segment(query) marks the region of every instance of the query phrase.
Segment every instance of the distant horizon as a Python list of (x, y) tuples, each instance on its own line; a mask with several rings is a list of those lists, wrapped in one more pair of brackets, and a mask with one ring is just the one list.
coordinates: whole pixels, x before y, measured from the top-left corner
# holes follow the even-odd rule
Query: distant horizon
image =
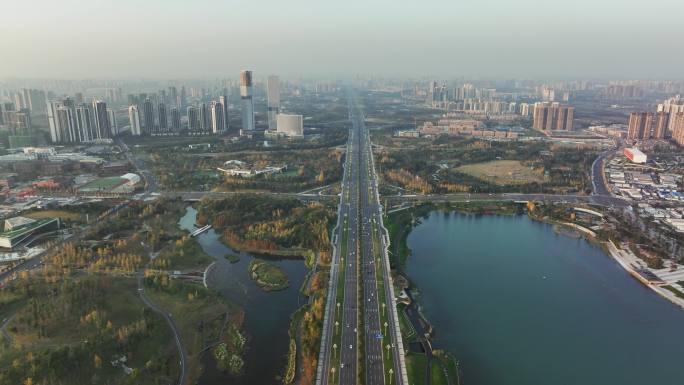
[(543, 0), (463, 0), (459, 1), (433, 0), (399, 5), (390, 0), (330, 2), (311, 0), (276, 1), (272, 0), (200, 0), (190, 3), (177, 0), (60, 1), (34, 0), (5, 5), (0, 16), (0, 34), (12, 37), (0, 41), (0, 51), (6, 54), (0, 64), (0, 78), (99, 79), (186, 79), (234, 77), (244, 67), (262, 74), (276, 73), (284, 77), (353, 77), (358, 74), (421, 78), (428, 75), (439, 79), (460, 76), (477, 79), (616, 79), (681, 79), (684, 60), (684, 43), (679, 37), (680, 13), (662, 11), (681, 7), (678, 0), (657, 0), (645, 6), (638, 0), (577, 0), (571, 3), (554, 3)]

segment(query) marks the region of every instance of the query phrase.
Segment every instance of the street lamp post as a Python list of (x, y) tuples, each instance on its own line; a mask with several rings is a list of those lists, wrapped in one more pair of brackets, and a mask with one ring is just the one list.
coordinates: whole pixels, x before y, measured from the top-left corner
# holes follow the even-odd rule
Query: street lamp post
[(337, 344), (333, 344), (334, 354), (335, 357), (336, 355)]
[(393, 372), (394, 372), (392, 368), (390, 368), (389, 371), (389, 384), (391, 385), (392, 383)]
[(382, 304), (383, 312), (383, 316), (385, 316), (385, 312), (386, 304), (384, 301)]
[(388, 325), (388, 324), (387, 320), (385, 323), (384, 321), (384, 333), (386, 336), (386, 329)]
[(338, 332), (339, 321), (338, 323), (338, 321), (335, 321), (335, 334), (339, 333)]
[(333, 379), (333, 383), (335, 380), (335, 374), (336, 370), (335, 367), (332, 367), (331, 370)]

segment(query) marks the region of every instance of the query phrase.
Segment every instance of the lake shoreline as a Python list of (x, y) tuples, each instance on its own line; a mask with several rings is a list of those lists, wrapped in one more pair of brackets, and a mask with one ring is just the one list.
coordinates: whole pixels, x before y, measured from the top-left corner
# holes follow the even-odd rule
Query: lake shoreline
[[(463, 215), (482, 217), (493, 216), (500, 216), (509, 217), (517, 214), (508, 212), (498, 213), (494, 212), (482, 213), (437, 206), (433, 206), (428, 209), (424, 208), (420, 210), (408, 209), (413, 213), (418, 212), (419, 216), (413, 216), (413, 221), (408, 225), (404, 219), (405, 228), (392, 234), (391, 244), (402, 245), (407, 251), (406, 256), (396, 257), (400, 262), (395, 267), (397, 274), (405, 278), (409, 283), (406, 291), (416, 291), (420, 295), (412, 297), (421, 316), (428, 322), (428, 317), (421, 312), (425, 301), (424, 294), (407, 270), (408, 258), (416, 253), (408, 247), (407, 240), (417, 227), (424, 223), (419, 218), (428, 218), (436, 212), (441, 213), (457, 213)], [(591, 230), (569, 223), (526, 215), (529, 220), (553, 226), (555, 234), (574, 239), (584, 239), (588, 243), (599, 247), (605, 256), (616, 261), (620, 267), (638, 279), (634, 272), (630, 270), (629, 265), (624, 262), (608, 242), (603, 242), (597, 239)], [(669, 300), (680, 308), (684, 308), (684, 300), (677, 298), (674, 294), (662, 288), (647, 284), (640, 281), (660, 296)], [(436, 334), (434, 330), (429, 335), (430, 340), (434, 338)], [(390, 219), (386, 221), (391, 225), (398, 225)], [(573, 235), (566, 234), (566, 231)], [(462, 368), (458, 368), (460, 373)]]

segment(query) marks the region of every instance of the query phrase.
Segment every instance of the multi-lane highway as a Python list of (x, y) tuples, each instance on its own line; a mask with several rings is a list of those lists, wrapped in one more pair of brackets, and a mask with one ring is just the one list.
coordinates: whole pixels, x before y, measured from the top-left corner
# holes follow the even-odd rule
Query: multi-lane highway
[(395, 306), (388, 259), (386, 253), (386, 232), (382, 224), (382, 211), (380, 206), (369, 135), (364, 123), (363, 112), (351, 97), (349, 107), (353, 126), (350, 130), (340, 203), (338, 225), (335, 230), (333, 261), (317, 377), (317, 384), (406, 384), (406, 374)]

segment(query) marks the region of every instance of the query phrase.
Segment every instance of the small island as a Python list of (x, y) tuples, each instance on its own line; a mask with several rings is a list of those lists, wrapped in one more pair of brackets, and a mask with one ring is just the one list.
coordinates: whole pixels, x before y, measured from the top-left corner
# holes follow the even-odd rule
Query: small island
[(225, 258), (232, 264), (236, 263), (240, 261), (240, 256), (236, 254), (233, 254), (229, 253), (225, 255)]
[(249, 263), (249, 272), (251, 277), (260, 287), (263, 291), (274, 291), (283, 290), (289, 287), (289, 280), (285, 272), (280, 268), (263, 260), (255, 259)]

